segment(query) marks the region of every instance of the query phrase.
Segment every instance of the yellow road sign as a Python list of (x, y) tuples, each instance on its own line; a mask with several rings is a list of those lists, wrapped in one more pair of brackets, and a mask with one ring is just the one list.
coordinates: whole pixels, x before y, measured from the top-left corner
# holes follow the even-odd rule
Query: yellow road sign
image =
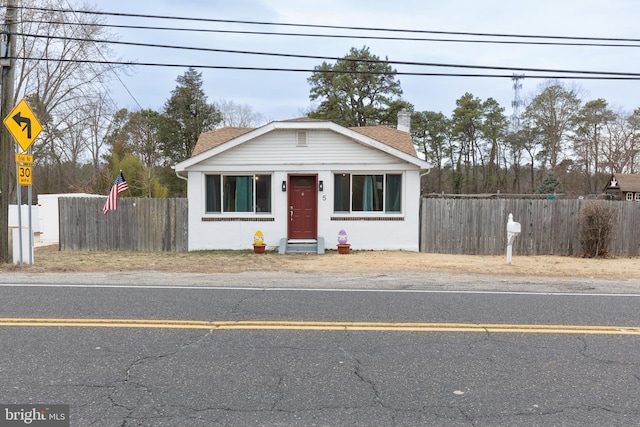
[(20, 154), (16, 153), (15, 155), (15, 159), (16, 163), (20, 163), (31, 164), (33, 163), (33, 155), (29, 154)]
[(32, 186), (32, 166), (28, 165), (17, 165), (17, 174), (18, 184), (24, 186)]
[(23, 151), (27, 151), (35, 139), (41, 131), (42, 127), (24, 98), (23, 98), (5, 118), (3, 121), (6, 127), (15, 139)]

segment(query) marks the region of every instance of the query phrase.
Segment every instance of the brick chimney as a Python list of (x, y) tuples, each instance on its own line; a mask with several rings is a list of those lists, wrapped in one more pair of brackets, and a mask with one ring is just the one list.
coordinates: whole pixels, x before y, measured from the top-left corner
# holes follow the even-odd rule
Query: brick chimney
[(410, 131), (410, 122), (411, 114), (408, 110), (404, 109), (398, 113), (397, 128), (397, 130), (403, 131), (409, 133)]

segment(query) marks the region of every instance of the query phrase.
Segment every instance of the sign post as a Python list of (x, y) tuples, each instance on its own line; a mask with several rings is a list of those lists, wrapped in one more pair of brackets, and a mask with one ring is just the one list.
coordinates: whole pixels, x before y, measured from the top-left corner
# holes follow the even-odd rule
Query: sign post
[[(17, 143), (16, 150), (17, 201), (18, 208), (19, 262), (21, 268), (23, 263), (23, 258), (22, 226), (21, 191), (20, 186), (28, 186), (28, 199), (29, 218), (28, 225), (30, 249), (30, 256), (29, 263), (33, 265), (33, 237), (31, 208), (32, 198), (32, 169), (33, 157), (30, 153), (23, 154), (29, 150), (35, 139), (42, 130), (42, 126), (36, 117), (24, 98), (11, 110), (11, 111), (4, 119), (3, 123)], [(19, 151), (18, 146), (22, 149), (22, 153)]]
[(521, 232), (521, 223), (513, 221), (513, 215), (510, 213), (508, 217), (507, 230), (507, 240), (506, 263), (511, 265), (512, 259), (512, 249), (513, 243), (515, 239)]

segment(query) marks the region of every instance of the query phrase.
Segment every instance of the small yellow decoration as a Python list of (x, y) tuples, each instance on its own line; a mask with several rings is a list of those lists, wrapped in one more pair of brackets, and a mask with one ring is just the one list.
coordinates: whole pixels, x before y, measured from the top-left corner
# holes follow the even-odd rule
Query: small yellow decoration
[(259, 230), (255, 233), (254, 238), (254, 245), (264, 245), (264, 237), (262, 231)]

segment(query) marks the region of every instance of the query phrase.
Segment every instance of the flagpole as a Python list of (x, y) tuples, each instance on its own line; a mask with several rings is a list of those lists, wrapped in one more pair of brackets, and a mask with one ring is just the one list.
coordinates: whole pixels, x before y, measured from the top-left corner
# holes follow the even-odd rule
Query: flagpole
[[(131, 192), (130, 188), (127, 184), (127, 189), (130, 195), (130, 197), (134, 197), (133, 196)], [(123, 174), (122, 173), (122, 170), (120, 170), (119, 174)], [(124, 179), (124, 176), (122, 175), (123, 177)], [(126, 182), (126, 179), (125, 180)]]

